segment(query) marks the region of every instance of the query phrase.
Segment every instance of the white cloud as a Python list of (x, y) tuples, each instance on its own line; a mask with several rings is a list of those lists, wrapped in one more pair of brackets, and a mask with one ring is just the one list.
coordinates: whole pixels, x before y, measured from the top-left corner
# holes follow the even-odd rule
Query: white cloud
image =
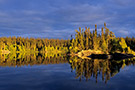
[[(112, 0), (103, 1), (103, 3), (92, 4), (86, 3), (77, 3), (76, 5), (75, 1), (73, 4), (66, 3), (70, 0), (66, 1), (61, 0), (56, 3), (47, 3), (50, 1), (48, 0), (45, 7), (44, 6), (45, 9), (38, 7), (37, 9), (35, 8), (30, 9), (31, 7), (32, 6), (25, 7), (27, 8), (23, 7), (25, 9), (18, 9), (9, 11), (1, 10), (0, 13), (0, 30), (8, 30), (16, 32), (14, 33), (19, 33), (26, 34), (23, 36), (27, 36), (29, 35), (25, 33), (31, 33), (31, 37), (32, 36), (40, 35), (40, 33), (45, 32), (47, 37), (50, 32), (54, 33), (53, 35), (57, 37), (57, 36), (60, 37), (60, 33), (63, 37), (71, 36), (67, 34), (69, 34), (74, 31), (75, 27), (77, 30), (79, 26), (83, 27), (87, 26), (94, 27), (94, 24), (96, 24), (100, 27), (102, 27), (105, 21), (107, 24), (108, 28), (114, 32), (118, 32), (122, 34), (120, 35), (131, 35), (132, 33), (127, 32), (128, 30), (126, 29), (132, 26), (130, 29), (134, 28), (135, 20), (135, 13), (131, 10), (129, 4), (127, 8), (127, 6), (125, 6), (124, 10), (121, 6), (125, 4), (128, 4), (133, 3), (134, 0), (123, 0), (125, 1), (120, 0), (116, 1)], [(0, 2), (4, 1), (6, 0), (0, 0)], [(39, 32), (39, 34), (37, 35), (37, 32)], [(126, 8), (128, 9), (125, 10), (125, 7)], [(36, 5), (39, 6), (41, 5)]]
[(118, 30), (118, 33), (124, 35), (125, 36), (127, 36), (131, 33), (129, 31), (125, 30)]
[(109, 0), (112, 2), (118, 5), (123, 7), (130, 6), (130, 7), (134, 6), (135, 2), (135, 0)]

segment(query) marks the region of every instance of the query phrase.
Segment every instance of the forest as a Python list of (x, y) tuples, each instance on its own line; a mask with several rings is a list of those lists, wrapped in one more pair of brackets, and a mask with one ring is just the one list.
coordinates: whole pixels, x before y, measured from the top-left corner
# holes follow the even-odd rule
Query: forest
[(125, 37), (127, 38), (120, 37), (116, 37), (114, 33), (107, 28), (106, 23), (104, 23), (104, 27), (101, 28), (101, 32), (97, 29), (97, 25), (95, 23), (95, 30), (91, 31), (89, 27), (84, 29), (80, 27), (79, 26), (79, 30), (75, 30), (76, 34), (75, 35), (71, 35), (71, 39), (66, 40), (60, 39), (37, 38), (33, 38), (15, 37), (0, 37), (0, 53), (25, 53), (23, 52), (32, 53), (38, 52), (45, 53), (68, 53), (72, 54), (77, 53), (83, 50), (88, 50), (99, 51), (106, 54), (111, 53), (120, 53), (135, 54), (135, 38)]
[(85, 30), (80, 27), (79, 30), (80, 31), (76, 30), (74, 31), (76, 31), (75, 38), (72, 38), (71, 41), (70, 45), (69, 50), (71, 53), (75, 53), (83, 50), (88, 50), (101, 51), (101, 52), (106, 54), (111, 53), (127, 53), (134, 54), (134, 52), (135, 48), (134, 50), (135, 39), (133, 38), (125, 37), (127, 38), (120, 37), (116, 37), (112, 31), (109, 31), (109, 30), (106, 25), (106, 23), (104, 23), (104, 27), (101, 28), (101, 33), (98, 33), (97, 30), (97, 25), (95, 25), (95, 31), (94, 29), (91, 33), (90, 28), (87, 28), (86, 26)]
[(63, 52), (61, 51), (67, 52), (68, 50), (68, 48), (67, 48), (69, 44), (70, 41), (68, 40), (51, 39), (46, 39), (36, 38), (38, 39), (33, 38), (29, 38), (15, 37), (1, 37), (0, 40), (0, 51), (3, 52), (12, 52), (17, 53), (30, 52), (32, 53), (39, 52), (39, 51), (43, 53), (47, 53), (48, 51), (48, 53), (53, 51), (54, 52), (55, 50), (56, 54), (58, 52)]

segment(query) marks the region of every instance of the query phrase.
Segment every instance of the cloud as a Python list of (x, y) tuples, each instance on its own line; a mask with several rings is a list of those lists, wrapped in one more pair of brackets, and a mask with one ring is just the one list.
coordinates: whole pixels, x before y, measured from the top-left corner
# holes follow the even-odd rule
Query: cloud
[(130, 35), (130, 32), (126, 30), (119, 30), (118, 33), (122, 36), (126, 36)]
[[(107, 0), (101, 1), (97, 0), (93, 1), (86, 0), (82, 1), (80, 0), (77, 2), (70, 0), (56, 0), (58, 1), (50, 0), (42, 0), (38, 1), (34, 0), (25, 0), (21, 1), (15, 0), (9, 1), (11, 0), (6, 0), (6, 2), (0, 6), (1, 10), (0, 11), (0, 31), (6, 36), (10, 35), (14, 35), (18, 36), (20, 35), (25, 37), (28, 36), (38, 37), (42, 35), (44, 37), (62, 38), (69, 37), (74, 31), (76, 29), (80, 26), (84, 28), (86, 26), (93, 28), (94, 28), (94, 24), (97, 24), (99, 29), (103, 26), (104, 22), (106, 22), (109, 29), (114, 32), (117, 33), (124, 33), (122, 34), (117, 34), (117, 36), (126, 35), (130, 36), (134, 32), (135, 24), (135, 14), (134, 10), (135, 6), (132, 4), (134, 4), (134, 0), (123, 0), (125, 1), (119, 0)], [(4, 0), (0, 0), (1, 3)], [(130, 33), (127, 32), (130, 30)], [(51, 34), (51, 36), (48, 35)]]
[(130, 7), (134, 6), (135, 2), (134, 0), (109, 0), (115, 4), (117, 4), (119, 6), (125, 7), (130, 6)]

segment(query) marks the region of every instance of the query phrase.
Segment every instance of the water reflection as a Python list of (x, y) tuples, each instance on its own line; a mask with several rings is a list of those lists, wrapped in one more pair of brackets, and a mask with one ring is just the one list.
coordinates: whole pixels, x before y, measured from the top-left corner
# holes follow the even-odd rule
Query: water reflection
[(1, 66), (5, 67), (3, 66), (13, 67), (14, 65), (14, 67), (18, 66), (16, 67), (27, 65), (32, 65), (30, 66), (34, 65), (38, 65), (45, 64), (43, 65), (52, 64), (57, 64), (64, 63), (68, 63), (67, 57), (63, 56), (65, 55), (53, 54), (48, 54), (50, 55), (46, 54), (42, 54), (36, 53), (32, 54), (20, 53), (14, 54), (10, 53), (12, 54), (0, 54), (0, 66)]
[(75, 71), (76, 77), (78, 79), (81, 81), (82, 79), (86, 79), (87, 82), (90, 78), (95, 78), (97, 84), (98, 80), (98, 77), (101, 77), (103, 82), (107, 83), (108, 80), (110, 80), (110, 78), (114, 76), (118, 73), (119, 73), (119, 72), (121, 68), (123, 69), (127, 64), (127, 66), (130, 65), (134, 65), (135, 63), (134, 59), (118, 60), (120, 61), (114, 60), (109, 60), (93, 59), (95, 60), (89, 59), (81, 59), (77, 57), (72, 57), (69, 61), (69, 62), (71, 65), (72, 71)]
[(11, 54), (0, 54), (0, 66), (3, 67), (18, 67), (26, 65), (41, 65), (53, 64), (68, 63), (71, 67), (71, 71), (74, 72), (76, 77), (74, 78), (81, 80), (79, 81), (85, 80), (87, 81), (91, 79), (95, 79), (96, 83), (98, 82), (98, 78), (102, 78), (102, 82), (103, 80), (106, 84), (109, 79), (114, 76), (118, 73), (119, 73), (120, 69), (122, 68), (122, 69), (126, 66), (133, 65), (135, 64), (135, 60), (134, 59), (118, 60), (120, 61), (114, 60), (102, 60), (94, 59), (96, 60), (88, 59), (83, 59), (76, 57), (69, 57), (64, 55), (56, 54), (34, 54), (36, 53), (32, 54), (20, 53), (15, 54), (9, 53)]

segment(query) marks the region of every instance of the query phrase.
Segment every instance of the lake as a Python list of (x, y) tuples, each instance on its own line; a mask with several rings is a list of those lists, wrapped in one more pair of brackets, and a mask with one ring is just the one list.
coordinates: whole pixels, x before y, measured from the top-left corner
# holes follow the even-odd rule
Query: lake
[(135, 68), (134, 63), (135, 65), (135, 60), (133, 59), (117, 60), (102, 60), (94, 59), (96, 60), (90, 59), (81, 59), (77, 57), (68, 57), (64, 55), (51, 55), (31, 54), (24, 54), (26, 55), (20, 54), (12, 54), (8, 55), (0, 55), (0, 90), (102, 90), (100, 89), (108, 90), (135, 90)]

